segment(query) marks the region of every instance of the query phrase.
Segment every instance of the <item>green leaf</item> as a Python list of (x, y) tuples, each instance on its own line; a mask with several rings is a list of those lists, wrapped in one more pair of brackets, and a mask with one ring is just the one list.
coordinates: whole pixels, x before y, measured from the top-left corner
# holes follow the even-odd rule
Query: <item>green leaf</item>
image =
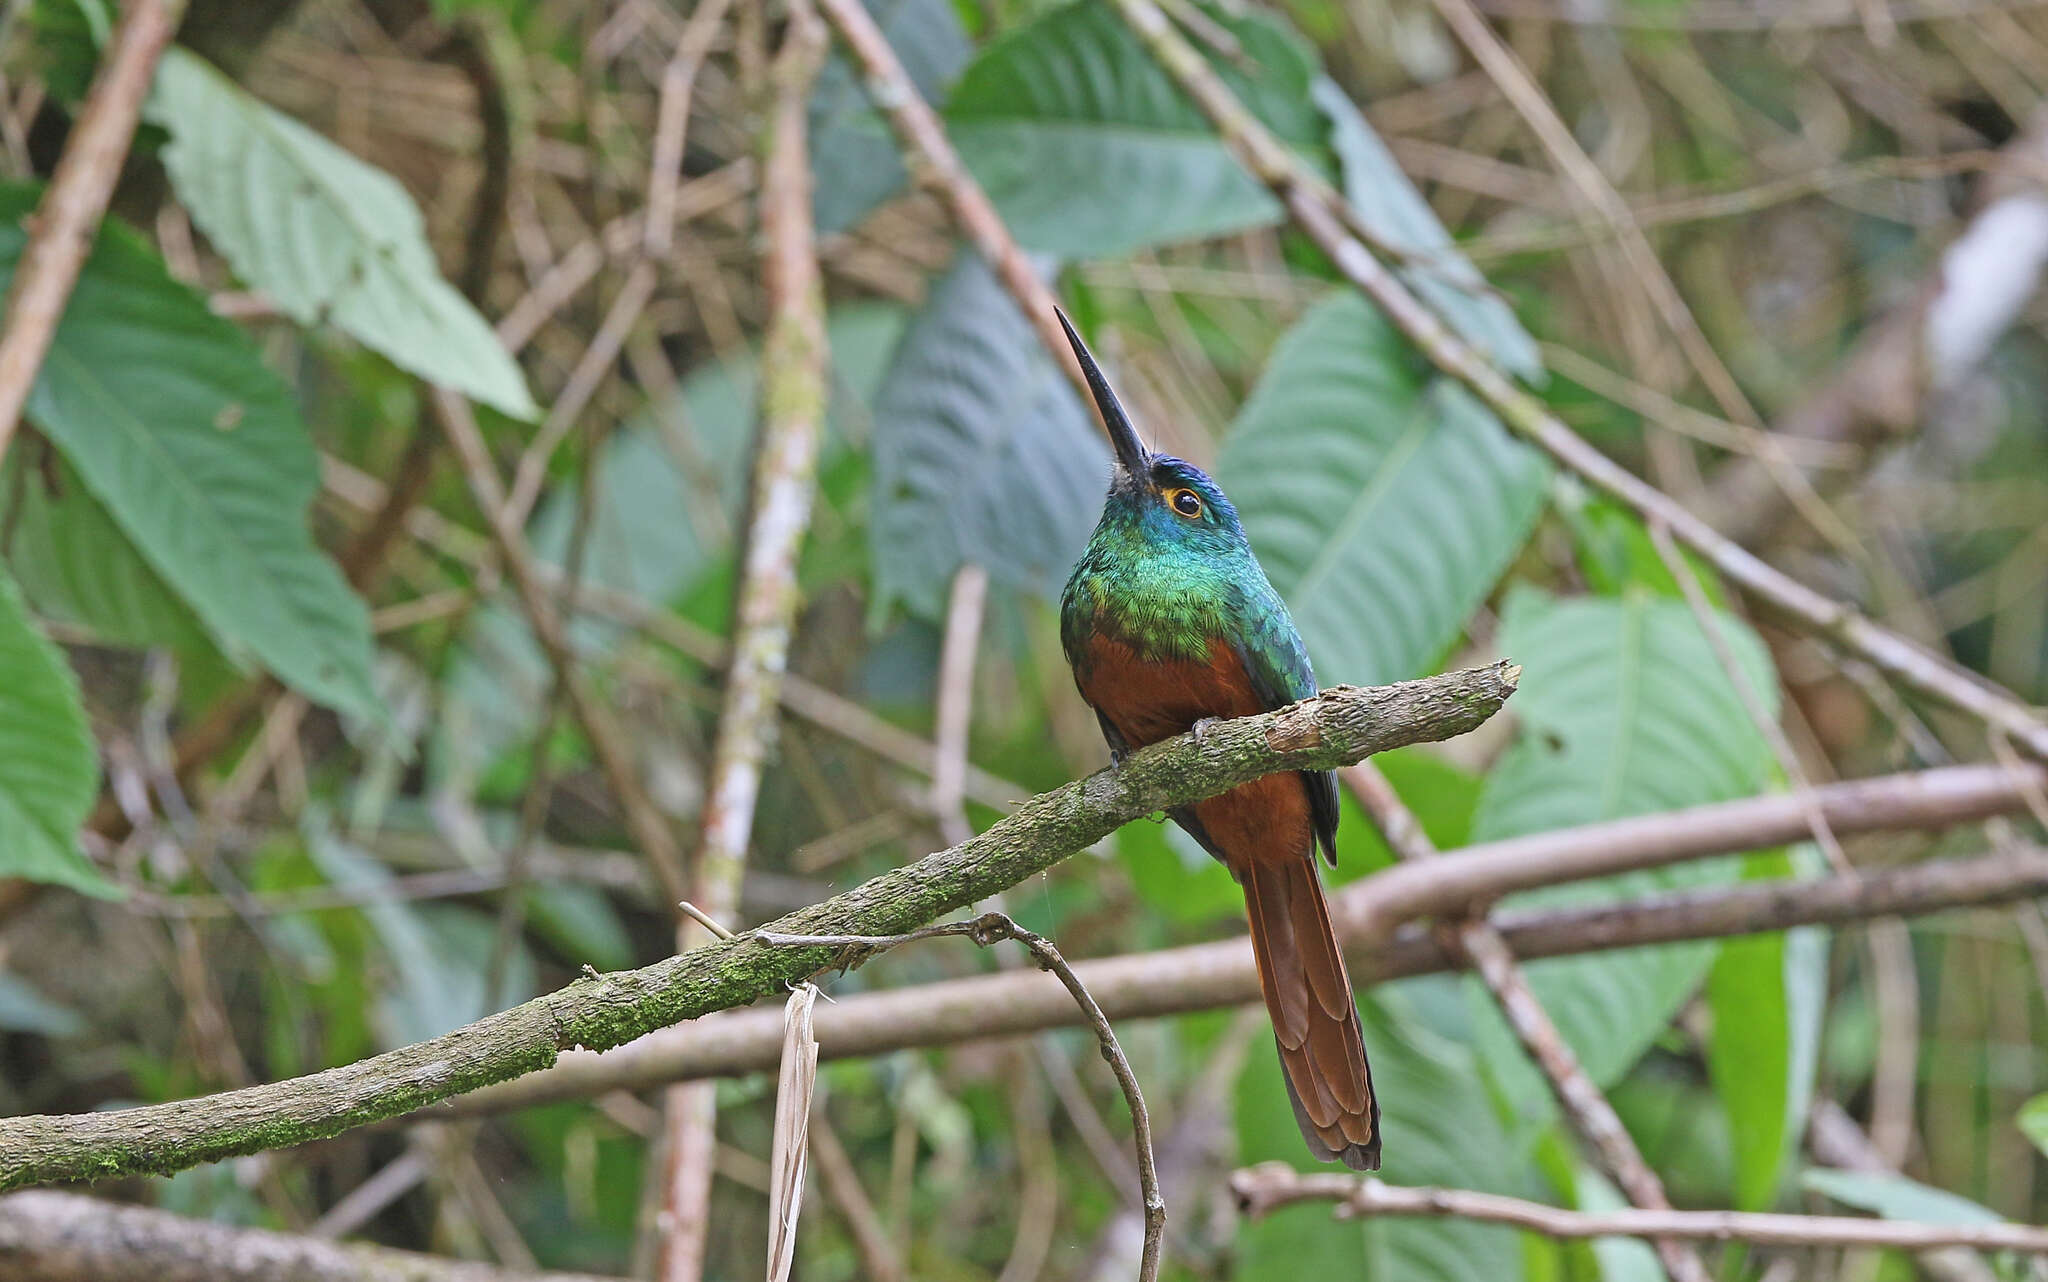
[(1998, 1213), (1959, 1195), (1894, 1174), (1819, 1168), (1804, 1171), (1800, 1185), (1808, 1190), (1887, 1219), (1946, 1225), (1994, 1224), (2006, 1222)]
[(2048, 1155), (2048, 1093), (2032, 1097), (2019, 1111), (2015, 1120), (2018, 1128), (2044, 1155)]
[(1516, 441), (1462, 389), (1426, 374), (1381, 312), (1354, 293), (1343, 290), (1324, 299), (1283, 337), (1227, 437), (1217, 468), (1218, 479), (1234, 501), (1262, 564), (1293, 614), (1324, 680), (1377, 683), (1416, 677), (1438, 661), (1526, 539), (1541, 507), (1549, 470), (1539, 454)]
[[(203, 298), (168, 277), (161, 262), (131, 235), (109, 224), (82, 271), (27, 405), (27, 414), (68, 459), (92, 494), (161, 579), (180, 595), (224, 649), (251, 654), (280, 679), (321, 704), (375, 718), (367, 611), (311, 537), (304, 515), (318, 487), (317, 461), (288, 389), (260, 360), (243, 332), (212, 314)], [(35, 207), (35, 189), (0, 188), (0, 274), (11, 275), (27, 238), (21, 221)]]
[(59, 651), (33, 627), (14, 582), (0, 571), (0, 876), (61, 884), (102, 897), (118, 897), (118, 891), (95, 870), (78, 848), (77, 835), (91, 810), (99, 783), (98, 761), (73, 673)]
[(941, 615), (950, 579), (964, 559), (981, 565), (1007, 587), (1054, 599), (1096, 520), (1110, 471), (1109, 454), (1093, 415), (1048, 356), (1021, 311), (978, 257), (965, 252), (933, 291), (906, 334), (877, 396), (872, 533), (875, 568), (874, 612), (879, 619), (898, 599), (925, 618)]
[[(1684, 592), (1638, 514), (1615, 500), (1588, 492), (1575, 484), (1554, 507), (1572, 533), (1576, 564), (1590, 591), (1605, 595), (1622, 595), (1633, 590), (1645, 590), (1683, 601)], [(1716, 608), (1725, 606), (1725, 594), (1714, 571), (1689, 550), (1679, 547), (1680, 558), (1693, 568), (1693, 579)]]
[[(684, 379), (677, 402), (652, 407), (610, 434), (596, 463), (596, 505), (582, 567), (583, 582), (665, 606), (703, 578), (727, 550), (740, 511), (758, 378), (752, 353), (693, 369)], [(550, 681), (548, 666), (518, 607), (502, 596), (473, 615), (443, 676), (442, 702), (430, 758), (437, 780), (456, 772), (479, 773), (506, 748), (531, 740)], [(834, 451), (866, 436), (876, 385), (903, 328), (903, 312), (891, 305), (863, 305), (835, 309), (827, 320), (832, 372), (825, 468)], [(575, 524), (581, 484), (572, 483), (543, 499), (528, 535), (541, 562), (563, 564)], [(599, 661), (617, 645), (620, 629), (586, 617), (572, 627), (572, 639), (587, 658)]]
[[(836, 51), (821, 70), (809, 106), (809, 130), (812, 141), (814, 215), (820, 235), (849, 229), (876, 206), (905, 186), (907, 178), (893, 134), (871, 106), (860, 79), (841, 51)], [(936, 108), (944, 105), (947, 86), (974, 51), (951, 0), (864, 0), (869, 11), (922, 97)]]
[(74, 104), (84, 97), (97, 65), (99, 52), (109, 33), (112, 20), (104, 0), (33, 0), (27, 15), (34, 37), (23, 42), (27, 64), (40, 74), (49, 93), (62, 103)]
[[(1110, 7), (1084, 1), (1055, 8), (991, 43), (963, 74), (946, 104), (946, 123), (966, 165), (988, 193), (1017, 239), (1028, 248), (1075, 257), (1111, 257), (1152, 245), (1216, 236), (1279, 221), (1279, 203), (1225, 149), (1212, 126)], [(1314, 53), (1278, 19), (1261, 13), (1209, 13), (1236, 39), (1251, 68), (1248, 74), (1225, 60), (1212, 64), (1238, 98), (1284, 141), (1323, 163), (1327, 127), (1309, 96), (1316, 68)]]
[(105, 643), (135, 647), (166, 646), (187, 654), (212, 651), (212, 642), (191, 610), (162, 579), (87, 488), (72, 466), (57, 459), (51, 484), (23, 463), (17, 450), (0, 474), (0, 530), (6, 531), (5, 557), (30, 605), (44, 618), (86, 629)]
[(246, 93), (194, 54), (174, 47), (163, 56), (146, 110), (149, 119), (173, 134), (162, 156), (179, 198), (240, 277), (302, 325), (327, 320), (405, 369), (521, 419), (538, 415), (518, 367), (485, 320), (441, 277), (417, 204), (395, 179)]
[[(1638, 592), (1621, 598), (1558, 599), (1524, 588), (1510, 595), (1504, 614), (1499, 649), (1525, 666), (1516, 706), (1521, 736), (1489, 776), (1472, 835), (1481, 841), (1753, 795), (1770, 780), (1773, 759), (1687, 605)], [(1707, 974), (1716, 946), (1706, 943), (1633, 950), (1532, 964), (1530, 982), (1595, 1081), (1609, 1085), (1632, 1065)], [(1740, 876), (1739, 859), (1694, 862), (1518, 896), (1520, 904), (1585, 903), (1638, 897), (1655, 891), (1726, 882)], [(1547, 1112), (1549, 1096), (1474, 985), (1474, 1005), (1484, 1003), (1492, 1043), (1510, 1050), (1487, 1058), (1511, 1100)], [(1766, 651), (1745, 623), (1724, 615), (1719, 624), (1749, 679), (1769, 700), (1776, 690)]]
[(1333, 80), (1319, 74), (1311, 87), (1313, 101), (1332, 123), (1331, 144), (1337, 156), (1344, 195), (1383, 243), (1406, 256), (1395, 270), (1416, 293), (1450, 323), (1463, 338), (1511, 372), (1530, 380), (1540, 380), (1544, 372), (1538, 347), (1506, 302), (1491, 290), (1481, 273), (1456, 249), (1454, 240), (1358, 109)]
[[(1708, 1060), (1715, 1092), (1728, 1116), (1735, 1160), (1735, 1201), (1739, 1209), (1765, 1209), (1775, 1201), (1787, 1160), (1803, 1135), (1814, 1086), (1827, 983), (1827, 937), (1824, 931), (1809, 929), (1773, 934), (1740, 937), (1724, 941), (1709, 977), (1706, 994), (1714, 1018)], [(1782, 878), (1791, 873), (1787, 855), (1777, 853), (1749, 857), (1748, 868), (1753, 877)]]

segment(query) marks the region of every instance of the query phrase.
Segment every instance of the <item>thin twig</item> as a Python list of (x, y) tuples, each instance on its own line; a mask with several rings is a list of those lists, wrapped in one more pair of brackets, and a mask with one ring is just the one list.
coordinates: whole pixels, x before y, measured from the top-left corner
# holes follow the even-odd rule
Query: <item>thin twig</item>
[[(910, 770), (930, 776), (936, 768), (934, 744), (899, 727), (840, 694), (794, 674), (785, 674), (779, 693), (784, 708), (792, 714)], [(586, 583), (572, 594), (575, 609), (618, 623), (721, 673), (730, 660), (729, 643), (685, 619), (626, 592)], [(490, 562), (489, 542), (430, 510), (414, 509), (405, 522), (411, 535), (436, 551), (483, 573)], [(323, 459), (324, 485), (340, 500), (358, 509), (377, 508), (388, 494), (379, 481), (329, 456)], [(1030, 790), (969, 764), (964, 784), (969, 799), (993, 809), (1010, 811)], [(565, 581), (561, 568), (538, 560), (533, 567), (545, 586), (557, 587)], [(187, 756), (181, 745), (181, 767)]]
[[(1641, 1154), (1620, 1118), (1540, 1002), (1501, 935), (1483, 915), (1442, 922), (1438, 933), (1481, 977), (1518, 1041), (1543, 1073), (1561, 1107), (1632, 1204), (1642, 1209), (1666, 1211), (1672, 1209), (1661, 1180)], [(1419, 865), (1436, 861), (1440, 853), (1381, 771), (1369, 761), (1347, 768), (1341, 777), (1399, 858)], [(1653, 1244), (1667, 1274), (1676, 1279), (1704, 1282), (1709, 1275), (1696, 1253), (1672, 1238), (1659, 1238)]]
[(1605, 1237), (1668, 1237), (1769, 1246), (1876, 1247), (1909, 1250), (1962, 1246), (1984, 1251), (2012, 1251), (2035, 1255), (2048, 1254), (2048, 1229), (2016, 1224), (1948, 1225), (1858, 1218), (1713, 1211), (1651, 1211), (1633, 1209), (1594, 1213), (1558, 1208), (1522, 1199), (1458, 1189), (1393, 1186), (1374, 1179), (1327, 1173), (1300, 1173), (1278, 1162), (1237, 1171), (1230, 1183), (1246, 1213), (1256, 1218), (1284, 1206), (1307, 1201), (1336, 1202), (1339, 1216), (1452, 1217), (1511, 1225), (1558, 1239)]
[(855, 965), (879, 953), (906, 943), (941, 937), (965, 937), (984, 949), (1007, 939), (1025, 944), (1042, 970), (1053, 972), (1083, 1014), (1120, 1085), (1132, 1115), (1141, 1199), (1145, 1212), (1145, 1243), (1139, 1271), (1140, 1282), (1154, 1282), (1158, 1273), (1166, 1214), (1153, 1152), (1150, 1123), (1140, 1088), (1106, 1015), (1074, 970), (1050, 941), (1024, 928), (1003, 913), (985, 913), (970, 921), (945, 923), (891, 936), (839, 935), (787, 935), (757, 930), (755, 940), (776, 947), (822, 947), (842, 950), (837, 965)]
[(1084, 403), (1092, 403), (1091, 393), (1059, 325), (1051, 293), (1008, 230), (992, 203), (954, 150), (939, 119), (925, 101), (861, 0), (820, 0), (818, 5), (863, 70), (868, 95), (883, 113), (900, 144), (913, 180), (943, 200), (963, 233), (1003, 283), (1036, 332), (1046, 352), (1068, 377)]
[(536, 558), (521, 529), (510, 522), (505, 490), (468, 404), (454, 393), (438, 388), (431, 393), (435, 410), (458, 458), (473, 497), (491, 529), (534, 634), (555, 670), (560, 674), (571, 706), (623, 811), (629, 833), (655, 869), (670, 897), (681, 898), (685, 886), (680, 848), (642, 781), (628, 740), (579, 669), (563, 622), (548, 594)]
[(1730, 420), (1756, 427), (1757, 415), (1724, 363), (1706, 340), (1690, 310), (1636, 222), (1632, 210), (1585, 151), (1520, 58), (1496, 35), (1467, 0), (1433, 0), (1437, 11), (1537, 137), (1570, 184), (1617, 236), (1634, 282), (1643, 289), (1697, 374)]
[[(592, 339), (549, 410), (545, 420), (518, 461), (508, 499), (508, 523), (523, 528), (546, 479), (548, 464), (556, 449), (575, 426), (591, 398), (614, 367), (631, 329), (639, 320), (653, 294), (657, 279), (654, 264), (644, 259), (633, 266)], [(585, 466), (595, 468), (594, 460)]]
[(1215, 126), (1236, 157), (1277, 195), (1293, 221), (1332, 261), (1342, 276), (1373, 301), (1437, 368), (1465, 386), (1512, 430), (1533, 442), (1565, 467), (1649, 519), (1662, 519), (1676, 538), (1702, 555), (1717, 571), (1774, 612), (1921, 693), (1964, 711), (2008, 735), (2029, 756), (2048, 762), (2048, 724), (2009, 692), (1871, 620), (1851, 607), (1799, 583), (1724, 536), (1679, 503), (1604, 455), (1461, 338), (1407, 288), (1353, 231), (1359, 216), (1353, 206), (1336, 196), (1248, 111), (1208, 63), (1179, 33), (1153, 0), (1111, 0), (1150, 51)]
[(130, 0), (114, 32), (51, 181), (30, 222), (31, 232), (8, 289), (0, 338), (0, 456), (4, 456), (119, 177), (158, 61), (177, 27), (184, 0)]
[(1821, 805), (1814, 798), (1812, 782), (1778, 719), (1772, 715), (1748, 670), (1739, 662), (1722, 621), (1707, 598), (1696, 571), (1673, 543), (1667, 525), (1653, 518), (1647, 525), (1653, 548), (1679, 588), (1713, 654), (1755, 729), (1765, 740), (1807, 816), (1812, 838), (1836, 873), (1853, 874), (1853, 868)]
[(694, 80), (730, 6), (730, 0), (702, 0), (685, 25), (662, 75), (658, 105), (656, 130), (649, 172), (642, 250), (648, 259), (664, 259), (672, 247), (677, 185), (681, 175)]

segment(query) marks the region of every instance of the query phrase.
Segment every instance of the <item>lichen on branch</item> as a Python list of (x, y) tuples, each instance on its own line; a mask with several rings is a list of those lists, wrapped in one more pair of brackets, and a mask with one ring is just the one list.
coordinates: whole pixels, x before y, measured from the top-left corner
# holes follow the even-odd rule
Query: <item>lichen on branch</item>
[[(210, 1161), (324, 1138), (551, 1065), (564, 1047), (607, 1049), (669, 1024), (751, 1002), (833, 964), (832, 948), (765, 948), (744, 934), (636, 970), (597, 975), (422, 1043), (308, 1076), (170, 1103), (88, 1114), (27, 1116), (0, 1120), (0, 1190), (48, 1182), (174, 1171)], [(1022, 882), (1141, 816), (1213, 795), (1275, 771), (1336, 768), (1397, 747), (1455, 737), (1486, 722), (1513, 693), (1521, 669), (1504, 663), (1381, 687), (1338, 686), (1278, 711), (1217, 723), (1135, 752), (1120, 765), (1033, 797), (990, 830), (762, 927), (780, 934), (899, 934)]]

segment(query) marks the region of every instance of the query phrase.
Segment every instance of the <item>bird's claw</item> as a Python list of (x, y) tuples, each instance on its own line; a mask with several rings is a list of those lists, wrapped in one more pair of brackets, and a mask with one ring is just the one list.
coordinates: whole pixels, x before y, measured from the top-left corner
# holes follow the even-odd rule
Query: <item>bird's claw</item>
[(1219, 717), (1204, 717), (1194, 722), (1191, 728), (1192, 735), (1198, 746), (1206, 746), (1206, 734), (1215, 726), (1221, 724), (1223, 719)]

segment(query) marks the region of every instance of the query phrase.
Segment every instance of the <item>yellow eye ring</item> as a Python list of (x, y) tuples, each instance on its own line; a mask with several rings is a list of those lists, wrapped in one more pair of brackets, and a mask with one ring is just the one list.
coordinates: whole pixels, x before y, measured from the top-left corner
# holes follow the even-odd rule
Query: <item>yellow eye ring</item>
[(1194, 519), (1202, 516), (1203, 506), (1201, 498), (1193, 489), (1178, 488), (1166, 492), (1165, 497), (1170, 507), (1177, 513), (1185, 518)]

